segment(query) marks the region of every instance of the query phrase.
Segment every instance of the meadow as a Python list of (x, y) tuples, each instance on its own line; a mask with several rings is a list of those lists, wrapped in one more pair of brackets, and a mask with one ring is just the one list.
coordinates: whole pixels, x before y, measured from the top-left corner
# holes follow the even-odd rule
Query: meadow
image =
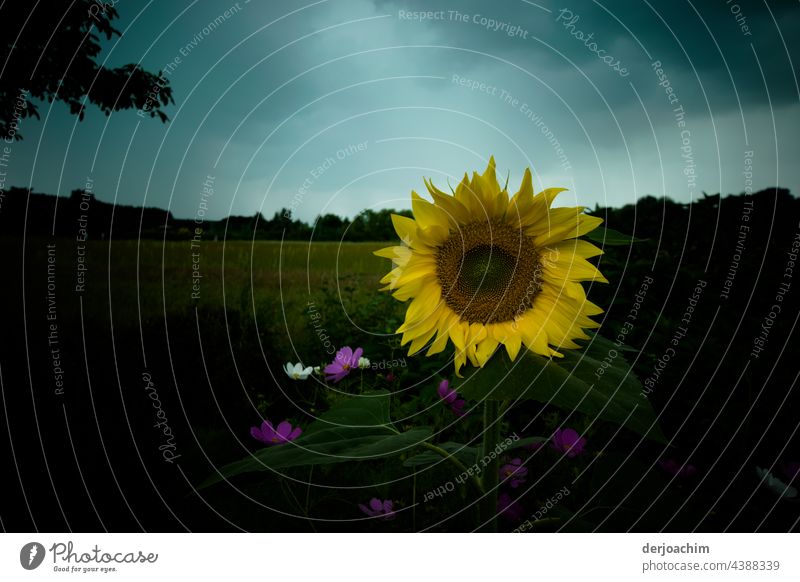
[[(103, 305), (116, 325), (124, 329), (135, 328), (197, 312), (200, 321), (207, 315), (223, 311), (233, 320), (251, 320), (259, 333), (272, 338), (284, 337), (284, 358), (301, 356), (304, 351), (318, 349), (319, 335), (309, 316), (311, 309), (323, 309), (331, 326), (342, 320), (369, 336), (391, 333), (391, 315), (400, 316), (402, 307), (379, 292), (379, 279), (386, 273), (389, 261), (373, 255), (373, 251), (383, 247), (388, 243), (319, 243), (263, 241), (173, 241), (133, 240), (77, 243), (67, 238), (53, 241), (33, 241), (28, 245), (26, 262), (32, 267), (29, 290), (33, 297), (44, 292), (48, 245), (54, 245), (57, 294), (69, 302), (81, 299), (91, 319)], [(80, 310), (64, 309), (58, 317), (69, 324), (75, 323)], [(376, 319), (369, 308), (379, 306), (384, 319)], [(80, 274), (81, 291), (76, 291)], [(79, 274), (79, 262), (86, 266)]]
[[(395, 333), (407, 306), (378, 289), (391, 263), (371, 253), (391, 243), (229, 241), (93, 240), (38, 237), (5, 239), (7, 273), (17, 274), (0, 287), (3, 314), (0, 380), (16, 443), (47, 451), (46, 456), (14, 451), (22, 487), (48, 489), (36, 511), (38, 529), (114, 530), (393, 531), (468, 531), (475, 527), (475, 492), (467, 486), (441, 492), (460, 472), (415, 445), (396, 457), (339, 464), (304, 464), (296, 459), (275, 458), (282, 469), (239, 474), (202, 489), (225, 466), (265, 450), (249, 433), (264, 419), (309, 429), (321, 414), (348, 415), (347, 400), (365, 391), (383, 391), (398, 431), (432, 431), (434, 442), (450, 450), (463, 445), (467, 468), (481, 432), (480, 396), (466, 397), (469, 414), (458, 422), (436, 394), (441, 380), (454, 381), (451, 347), (436, 357), (408, 356)], [(608, 246), (596, 263), (612, 284), (586, 286), (590, 298), (604, 309), (600, 334), (607, 342), (623, 337), (626, 347), (607, 356), (613, 366), (627, 361), (642, 383), (642, 396), (654, 411), (663, 440), (653, 440), (579, 410), (527, 400), (507, 408), (500, 428), (503, 437), (517, 436), (526, 446), (565, 425), (586, 437), (585, 451), (573, 459), (559, 459), (549, 446), (536, 452), (510, 447), (503, 460), (530, 459), (526, 496), (502, 529), (532, 525), (534, 530), (787, 530), (797, 525), (797, 504), (759, 485), (759, 466), (785, 478), (797, 449), (796, 366), (789, 355), (796, 344), (795, 319), (798, 303), (790, 286), (757, 359), (750, 354), (775, 300), (797, 230), (795, 199), (762, 193), (755, 207), (777, 210), (754, 215), (747, 252), (741, 256), (731, 285), (731, 258), (737, 250), (739, 199), (727, 199), (722, 215), (714, 197), (692, 205), (692, 223), (684, 207), (651, 199), (606, 214), (608, 226), (640, 237), (634, 245)], [(288, 361), (324, 367), (342, 346), (363, 347), (366, 358), (389, 367), (361, 370), (337, 385), (318, 378), (295, 382), (281, 369)], [(398, 519), (365, 521), (359, 506), (374, 497), (394, 500)], [(15, 504), (3, 517), (5, 524), (28, 523), (24, 504)], [(533, 519), (549, 503), (558, 506), (543, 519)], [(695, 227), (717, 223), (716, 231)], [(692, 474), (677, 470), (685, 462)]]

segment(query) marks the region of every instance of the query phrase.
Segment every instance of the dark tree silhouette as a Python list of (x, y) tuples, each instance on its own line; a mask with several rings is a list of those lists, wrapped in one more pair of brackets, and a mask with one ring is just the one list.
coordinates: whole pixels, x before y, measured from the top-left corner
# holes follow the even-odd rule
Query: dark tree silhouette
[(71, 113), (83, 120), (85, 103), (94, 104), (108, 115), (113, 111), (134, 108), (151, 117), (158, 117), (165, 123), (168, 118), (160, 108), (173, 102), (171, 88), (163, 75), (150, 73), (137, 64), (129, 64), (116, 68), (101, 67), (96, 61), (101, 50), (100, 41), (102, 36), (109, 40), (122, 34), (110, 24), (118, 15), (113, 2), (97, 0), (75, 0), (71, 2), (56, 2), (41, 0), (37, 2), (4, 1), (0, 3), (0, 21), (3, 25), (4, 39), (0, 56), (0, 139), (22, 139), (18, 130), (19, 120), (28, 117), (40, 117), (34, 100), (61, 101), (68, 105)]

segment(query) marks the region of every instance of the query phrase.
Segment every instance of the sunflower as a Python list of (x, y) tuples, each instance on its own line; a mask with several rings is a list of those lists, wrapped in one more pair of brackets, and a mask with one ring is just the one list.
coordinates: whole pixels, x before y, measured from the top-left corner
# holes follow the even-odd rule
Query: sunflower
[(565, 189), (551, 188), (534, 195), (530, 169), (526, 169), (519, 191), (512, 196), (497, 181), (493, 156), (483, 175), (465, 176), (452, 195), (438, 190), (429, 179), (424, 182), (434, 202), (427, 201), (412, 191), (413, 218), (393, 214), (391, 219), (402, 244), (378, 250), (374, 254), (393, 260), (393, 268), (381, 281), (397, 300), (410, 301), (404, 322), (396, 331), (403, 334), (401, 346), (410, 342), (409, 356), (430, 345), (426, 355), (440, 354), (451, 340), (455, 347), (456, 375), (467, 362), (482, 367), (502, 343), (513, 362), (523, 345), (534, 353), (550, 357), (564, 357), (558, 350), (581, 348), (574, 340), (588, 338), (584, 330), (600, 326), (589, 317), (603, 313), (599, 307), (587, 300), (581, 281), (607, 281), (587, 259), (603, 253), (588, 241), (576, 239), (600, 225), (602, 219), (584, 214), (582, 207), (550, 208), (555, 196)]

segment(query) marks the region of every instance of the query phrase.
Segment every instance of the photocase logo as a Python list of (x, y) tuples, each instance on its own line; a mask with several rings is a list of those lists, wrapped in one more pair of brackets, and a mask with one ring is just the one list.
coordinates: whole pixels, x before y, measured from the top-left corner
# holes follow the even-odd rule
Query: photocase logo
[(27, 570), (33, 570), (40, 566), (44, 559), (46, 552), (44, 546), (37, 542), (30, 542), (23, 546), (20, 552), (20, 562), (23, 568)]

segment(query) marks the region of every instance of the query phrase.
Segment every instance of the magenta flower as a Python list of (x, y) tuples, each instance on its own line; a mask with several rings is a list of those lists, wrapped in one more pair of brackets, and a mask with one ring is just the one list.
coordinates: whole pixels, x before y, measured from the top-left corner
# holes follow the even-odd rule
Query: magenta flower
[(525, 482), (528, 471), (527, 467), (521, 466), (522, 462), (520, 458), (514, 458), (508, 463), (504, 465), (500, 468), (500, 478), (504, 480), (510, 479), (509, 483), (510, 487), (515, 489)]
[(564, 429), (558, 428), (553, 435), (551, 441), (551, 446), (558, 451), (566, 453), (566, 456), (572, 458), (581, 454), (587, 441), (574, 430), (570, 428)]
[(464, 409), (466, 402), (464, 399), (460, 398), (453, 402), (450, 406), (452, 412), (458, 416), (461, 417), (465, 416), (467, 413)]
[(688, 463), (682, 464), (671, 458), (669, 459), (662, 459), (658, 461), (659, 466), (666, 472), (672, 475), (684, 478), (692, 477), (697, 471), (696, 467)]
[(299, 437), (302, 431), (299, 427), (292, 429), (292, 425), (288, 421), (284, 421), (278, 424), (277, 428), (273, 428), (272, 424), (268, 420), (264, 420), (260, 428), (251, 426), (250, 433), (252, 437), (268, 445), (277, 445), (292, 441)]
[(452, 412), (458, 416), (463, 416), (467, 413), (463, 410), (467, 402), (462, 398), (460, 398), (456, 390), (449, 387), (449, 381), (445, 379), (440, 384), (437, 391), (440, 398), (444, 403), (448, 405)]
[(337, 383), (349, 374), (351, 370), (359, 368), (359, 361), (363, 353), (363, 348), (358, 348), (354, 351), (347, 346), (338, 351), (333, 362), (325, 367), (324, 371), (326, 375), (326, 380), (332, 381)]
[(507, 493), (501, 493), (498, 495), (497, 506), (497, 512), (505, 518), (511, 521), (520, 521), (524, 515), (524, 509), (517, 501), (512, 499)]
[(372, 498), (369, 503), (369, 506), (359, 503), (358, 506), (362, 512), (371, 517), (377, 517), (382, 516), (382, 520), (390, 520), (395, 517), (395, 513), (393, 509), (393, 502), (390, 500), (385, 500), (383, 501), (377, 498)]

